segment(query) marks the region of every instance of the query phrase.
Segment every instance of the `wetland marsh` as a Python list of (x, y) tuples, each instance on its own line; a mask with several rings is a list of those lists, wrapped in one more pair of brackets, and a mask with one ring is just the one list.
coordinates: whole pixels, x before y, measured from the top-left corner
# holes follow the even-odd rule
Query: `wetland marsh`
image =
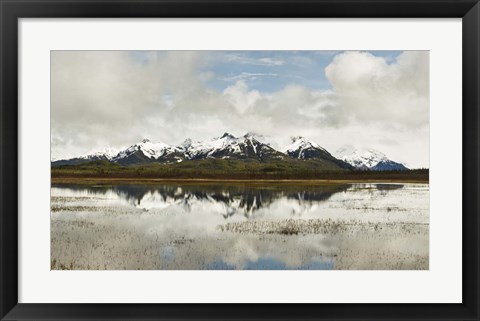
[(420, 270), (429, 268), (429, 185), (418, 183), (344, 183), (327, 184), (226, 182), (172, 182), (150, 184), (121, 184), (107, 185), (85, 184), (51, 184), (51, 269), (98, 270), (150, 270), (281, 269), (319, 270), (330, 269), (397, 270), (401, 269)]

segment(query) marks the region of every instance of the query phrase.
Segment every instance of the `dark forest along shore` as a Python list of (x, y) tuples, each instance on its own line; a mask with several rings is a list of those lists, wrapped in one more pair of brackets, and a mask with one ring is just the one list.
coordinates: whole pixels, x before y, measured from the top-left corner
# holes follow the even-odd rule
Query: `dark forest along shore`
[(172, 182), (144, 184), (53, 184), (51, 191), (51, 269), (97, 269), (174, 269), (181, 270), (204, 269), (393, 269), (429, 269), (429, 185), (416, 183), (292, 184), (277, 184), (269, 181), (260, 184), (217, 182)]

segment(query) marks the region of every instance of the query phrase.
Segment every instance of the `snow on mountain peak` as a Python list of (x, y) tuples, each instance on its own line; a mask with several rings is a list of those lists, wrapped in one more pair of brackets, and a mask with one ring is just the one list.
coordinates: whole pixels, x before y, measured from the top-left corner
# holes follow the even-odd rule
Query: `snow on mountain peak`
[(350, 145), (346, 145), (338, 150), (335, 155), (339, 158), (355, 167), (362, 168), (371, 168), (383, 161), (389, 161), (385, 154), (376, 150), (370, 148), (366, 148), (358, 149)]
[(225, 133), (221, 136), (205, 142), (189, 142), (185, 149), (185, 157), (188, 159), (193, 159), (202, 156), (208, 157), (221, 150), (228, 149), (235, 152), (240, 152), (240, 149), (238, 145), (238, 139), (229, 133)]
[(118, 154), (118, 150), (113, 148), (107, 147), (102, 150), (103, 151), (92, 152), (78, 157), (78, 158), (83, 159), (97, 159), (106, 158), (107, 160), (111, 160)]
[(269, 143), (266, 142), (267, 137), (253, 132), (249, 132), (244, 135), (239, 137), (236, 137), (228, 133), (225, 133), (221, 136), (208, 141), (200, 142), (195, 142), (188, 144), (183, 144), (183, 150), (186, 159), (192, 159), (216, 157), (222, 158), (241, 157), (263, 157), (273, 150)]
[(131, 146), (125, 150), (121, 151), (114, 159), (119, 159), (124, 158), (129, 156), (137, 151), (141, 152), (147, 157), (151, 159), (157, 159), (166, 154), (178, 151), (178, 149), (162, 142), (154, 143), (147, 139), (143, 139), (140, 143), (135, 144)]
[(189, 138), (188, 138), (184, 140), (184, 142), (179, 145), (179, 148), (183, 150), (187, 150), (193, 143), (193, 141)]
[(271, 147), (273, 147), (274, 144), (270, 141), (271, 139), (271, 137), (270, 136), (266, 136), (255, 132), (249, 131), (243, 137), (248, 139), (252, 138), (261, 143), (267, 145)]
[(284, 147), (283, 151), (286, 153), (293, 152), (300, 150), (304, 150), (310, 148), (315, 148), (324, 150), (326, 150), (316, 143), (307, 139), (307, 138), (300, 136), (293, 136), (295, 137), (291, 137), (291, 144), (285, 147)]
[(318, 156), (318, 152), (329, 154), (325, 149), (316, 143), (307, 139), (307, 138), (300, 136), (291, 137), (291, 144), (287, 146), (282, 149), (283, 153), (296, 158), (303, 159), (311, 157), (314, 155)]

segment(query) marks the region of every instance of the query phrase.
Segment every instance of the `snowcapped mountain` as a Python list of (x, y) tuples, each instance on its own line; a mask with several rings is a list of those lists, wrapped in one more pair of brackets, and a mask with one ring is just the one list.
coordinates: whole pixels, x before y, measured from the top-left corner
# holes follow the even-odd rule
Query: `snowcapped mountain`
[(81, 156), (78, 158), (88, 159), (92, 160), (92, 159), (96, 160), (97, 159), (102, 159), (111, 160), (118, 154), (118, 150), (116, 149), (110, 148), (108, 147), (103, 150), (104, 151), (96, 152), (94, 153)]
[(264, 160), (274, 158), (281, 159), (285, 156), (268, 145), (257, 140), (258, 136), (248, 133), (241, 137), (236, 137), (228, 133), (224, 133), (222, 136), (206, 142), (193, 142), (188, 139), (181, 145), (183, 149), (186, 160), (211, 158), (234, 159), (251, 159)]
[(118, 150), (111, 148), (106, 148), (102, 151), (82, 155), (74, 158), (57, 160), (52, 163), (58, 166), (65, 165), (76, 165), (93, 161), (97, 161), (101, 160), (112, 161), (114, 157), (118, 154)]
[(291, 137), (291, 144), (287, 146), (283, 149), (284, 153), (292, 157), (302, 159), (308, 159), (317, 154), (326, 154), (324, 153), (330, 154), (326, 150), (316, 143), (309, 140), (301, 136)]
[(148, 140), (149, 139), (145, 139), (141, 142), (131, 146), (125, 150), (120, 152), (115, 158), (124, 158), (133, 153), (137, 151), (141, 151), (146, 157), (153, 159), (157, 159), (167, 153), (174, 152), (176, 149), (162, 142), (158, 143), (153, 143)]
[(327, 161), (332, 162), (342, 168), (351, 168), (351, 166), (343, 161), (338, 159), (333, 156), (325, 149), (316, 143), (307, 139), (307, 138), (301, 136), (291, 137), (291, 144), (283, 148), (283, 152), (291, 157), (304, 160), (311, 159), (318, 159)]
[(252, 159), (263, 161), (274, 159), (282, 159), (287, 156), (257, 139), (263, 139), (266, 137), (256, 134), (250, 133), (238, 138), (228, 133), (225, 133), (220, 137), (215, 138), (209, 141), (201, 142), (194, 142), (190, 139), (186, 139), (183, 143), (178, 146), (171, 146), (162, 142), (156, 143), (151, 142), (147, 139), (144, 140), (116, 153), (111, 152), (107, 154), (102, 152), (70, 159), (51, 162), (53, 166), (67, 165), (75, 165), (98, 160), (107, 160), (122, 165), (127, 165), (156, 162), (161, 163), (170, 163), (181, 162), (185, 160), (193, 160), (213, 158), (243, 160)]
[(113, 162), (123, 165), (127, 165), (142, 162), (151, 162), (156, 161), (164, 163), (181, 162), (183, 158), (182, 150), (178, 147), (174, 147), (161, 142), (155, 143), (149, 142), (151, 141), (145, 138), (142, 142), (135, 144), (120, 152), (115, 157), (111, 158)]
[(168, 163), (179, 162), (183, 160), (183, 154), (181, 149), (177, 147), (173, 147), (167, 144), (161, 142), (157, 143), (152, 143), (147, 139), (145, 139), (140, 142), (130, 146), (126, 149), (119, 151), (111, 148), (107, 148), (103, 151), (84, 155), (75, 158), (53, 161), (52, 166), (71, 165), (75, 165), (87, 163), (93, 161), (108, 161), (122, 165), (129, 165), (133, 164), (153, 162)]
[(271, 136), (268, 136), (254, 132), (250, 131), (245, 134), (244, 137), (249, 137), (253, 138), (259, 142), (263, 144), (267, 145), (277, 150), (279, 149), (278, 146), (277, 142), (275, 142)]
[(409, 169), (402, 164), (389, 159), (386, 155), (376, 150), (367, 148), (368, 149), (357, 149), (352, 146), (348, 145), (337, 150), (336, 154), (337, 158), (341, 159), (346, 162), (358, 169), (369, 170), (407, 170)]
[(302, 136), (292, 137), (292, 143), (279, 151), (273, 147), (269, 137), (250, 132), (243, 136), (237, 137), (225, 132), (222, 136), (206, 141), (199, 141), (195, 142), (187, 138), (181, 145), (174, 146), (161, 142), (154, 143), (146, 139), (127, 148), (119, 151), (109, 148), (100, 152), (92, 153), (68, 159), (52, 161), (52, 166), (71, 165), (77, 165), (95, 161), (107, 161), (125, 166), (130, 165), (154, 163), (169, 164), (180, 163), (185, 161), (209, 159), (226, 159), (238, 161), (280, 162), (287, 162), (288, 166), (309, 166), (313, 168), (348, 169), (355, 168), (377, 170), (407, 170), (404, 165), (390, 160), (382, 153), (371, 149), (363, 150), (358, 150), (348, 146), (338, 150), (335, 157), (318, 144)]

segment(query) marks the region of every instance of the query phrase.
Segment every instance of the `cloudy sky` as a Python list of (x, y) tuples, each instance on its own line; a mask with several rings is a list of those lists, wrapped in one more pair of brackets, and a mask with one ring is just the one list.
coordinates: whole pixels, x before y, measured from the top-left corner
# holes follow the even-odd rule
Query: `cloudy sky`
[(239, 136), (251, 131), (268, 136), (279, 146), (286, 145), (291, 136), (304, 136), (316, 142), (334, 154), (336, 150), (345, 145), (361, 148), (373, 148), (381, 151), (394, 160), (406, 163), (410, 167), (429, 167), (429, 53), (425, 51), (154, 51), (52, 51), (51, 56), (51, 131), (52, 159), (68, 158), (110, 147), (117, 148), (127, 147), (145, 138), (174, 145), (181, 143), (184, 139), (205, 140), (220, 136), (226, 131)]

